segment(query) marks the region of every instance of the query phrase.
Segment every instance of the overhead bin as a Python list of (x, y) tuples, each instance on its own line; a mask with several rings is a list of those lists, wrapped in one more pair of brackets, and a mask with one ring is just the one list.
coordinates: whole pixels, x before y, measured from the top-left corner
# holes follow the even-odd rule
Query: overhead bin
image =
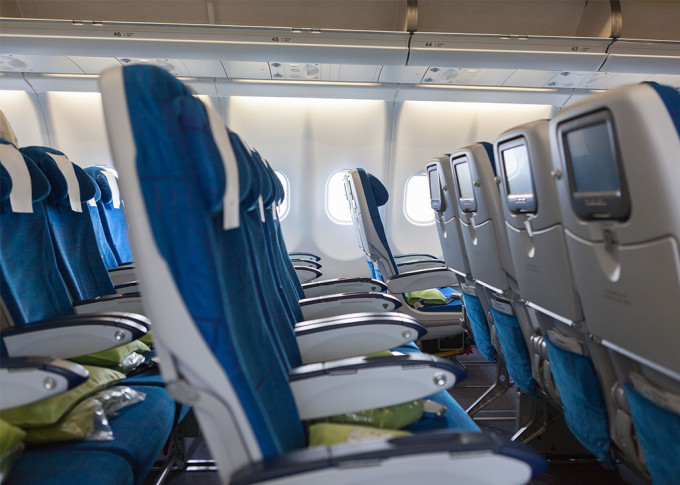
[(605, 60), (607, 46), (611, 43), (611, 39), (537, 36), (508, 36), (492, 34), (415, 33), (412, 39), (408, 66), (427, 66), (498, 69), (519, 69), (597, 71)]
[(0, 19), (0, 42), (3, 52), (18, 55), (45, 55), (46, 46), (52, 55), (147, 58), (173, 58), (199, 60), (217, 59), (239, 61), (317, 62), (343, 64), (405, 65), (408, 53), (409, 32), (374, 32), (364, 31), (204, 25), (160, 24), (125, 22), (82, 22), (57, 20)]
[(651, 73), (662, 74), (680, 74), (680, 41), (659, 41), (647, 40), (619, 39), (610, 48), (608, 57), (601, 70), (608, 72)]

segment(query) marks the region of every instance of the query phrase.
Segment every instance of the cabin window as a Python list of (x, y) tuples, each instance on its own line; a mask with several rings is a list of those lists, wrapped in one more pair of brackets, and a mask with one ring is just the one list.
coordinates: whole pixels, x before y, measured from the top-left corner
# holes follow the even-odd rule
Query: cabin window
[(434, 223), (434, 212), (430, 204), (430, 195), (427, 175), (425, 171), (418, 171), (410, 176), (406, 183), (404, 193), (404, 213), (407, 220), (415, 225), (429, 225)]
[(344, 182), (344, 178), (347, 172), (344, 169), (333, 173), (328, 179), (326, 184), (325, 201), (325, 207), (328, 217), (335, 223), (343, 225), (348, 225), (352, 223), (352, 219), (348, 201), (345, 194)]
[(281, 221), (287, 216), (290, 210), (290, 183), (288, 178), (282, 171), (278, 169), (274, 169), (275, 174), (283, 186), (284, 192), (284, 198), (281, 204), (277, 208), (278, 217)]

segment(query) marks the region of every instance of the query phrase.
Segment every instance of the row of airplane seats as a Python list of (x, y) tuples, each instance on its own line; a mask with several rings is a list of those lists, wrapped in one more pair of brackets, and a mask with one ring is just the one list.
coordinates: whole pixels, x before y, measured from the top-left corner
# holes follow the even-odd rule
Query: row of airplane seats
[[(477, 143), (428, 162), (432, 207), (436, 212), (440, 239), (447, 264), (456, 271), (479, 302), (490, 301), (484, 308), (468, 311), (475, 340), (485, 348), (487, 359), (505, 358), (509, 374), (524, 394), (534, 395), (562, 413), (572, 434), (596, 457), (611, 467), (618, 458), (658, 485), (677, 482), (680, 427), (680, 374), (674, 350), (680, 334), (673, 323), (680, 310), (680, 255), (677, 244), (678, 226), (677, 174), (680, 151), (680, 92), (649, 82), (593, 96), (566, 108), (552, 119), (523, 124), (500, 135), (492, 149)], [(542, 419), (540, 425), (521, 430), (516, 437), (527, 440), (550, 429), (550, 420)], [(508, 318), (513, 312), (518, 318), (514, 322)]]
[[(99, 387), (118, 383), (144, 393), (145, 399), (110, 420), (114, 439), (105, 441), (59, 441), (45, 445), (28, 445), (9, 472), (3, 455), (3, 483), (72, 483), (75, 479), (87, 483), (142, 483), (165, 447), (170, 446), (164, 465), (168, 470), (174, 463), (174, 452), (182, 448), (175, 434), (189, 411), (189, 407), (176, 404), (163, 388), (163, 380), (152, 360), (153, 350), (136, 339), (149, 340), (150, 321), (142, 315), (113, 308), (104, 301), (115, 289), (108, 276), (96, 239), (89, 205), (95, 202), (98, 186), (84, 171), (69, 161), (63, 153), (44, 147), (17, 148), (15, 142), (0, 138), (0, 173), (2, 177), (0, 279), (3, 312), (2, 339), (2, 419), (38, 412), (30, 408), (20, 412), (17, 407), (53, 397), (69, 404), (67, 412)], [(118, 298), (132, 297), (140, 309), (139, 295), (111, 295)], [(129, 376), (104, 369), (102, 365), (129, 372)], [(93, 297), (98, 303), (87, 303)], [(68, 360), (74, 359), (87, 367)]]
[[(419, 353), (413, 344), (402, 344), (396, 353), (354, 357), (367, 340), (383, 339), (382, 349), (394, 347), (394, 341), (373, 331), (394, 323), (402, 337), (412, 341), (423, 332), (413, 318), (395, 313), (348, 314), (301, 322), (300, 296), (307, 292), (295, 279), (275, 215), (275, 206), (283, 194), (270, 167), (234, 133), (227, 130), (215, 110), (194, 97), (182, 83), (163, 70), (149, 66), (129, 66), (104, 72), (100, 81), (109, 138), (120, 179), (145, 306), (154, 321), (154, 335), (168, 389), (175, 398), (193, 406), (223, 481), (233, 483), (272, 481), (279, 483), (318, 483), (322, 478), (339, 482), (372, 480), (411, 483), (414, 479), (470, 477), (477, 483), (526, 483), (546, 465), (534, 452), (518, 444), (505, 444), (482, 433), (445, 390), (463, 375), (453, 363)], [(398, 437), (403, 431), (351, 428), (350, 438), (366, 434), (381, 438), (370, 442), (333, 444), (343, 440), (336, 436), (326, 446), (303, 449), (310, 439), (315, 445), (323, 429), (337, 434), (343, 425), (327, 422), (311, 424), (305, 433), (302, 421), (407, 402), (425, 396), (440, 403), (434, 407), (443, 417), (427, 416), (411, 426), (412, 431), (441, 428), (433, 432)], [(327, 349), (313, 359), (306, 355), (303, 340), (314, 339)], [(367, 460), (376, 465), (368, 468), (347, 465)], [(341, 346), (347, 351), (339, 361)]]

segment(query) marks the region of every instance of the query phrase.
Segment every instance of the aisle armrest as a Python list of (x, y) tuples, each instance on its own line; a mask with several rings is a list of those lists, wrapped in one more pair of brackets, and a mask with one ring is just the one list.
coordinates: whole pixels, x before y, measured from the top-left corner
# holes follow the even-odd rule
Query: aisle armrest
[(425, 335), (426, 329), (413, 318), (400, 313), (359, 313), (300, 322), (295, 327), (295, 334), (303, 363), (309, 363), (327, 361), (368, 354), (393, 348), (418, 339)]
[(306, 266), (300, 265), (294, 265), (294, 268), (300, 282), (304, 284), (322, 276), (322, 272), (317, 269)]
[(317, 255), (312, 253), (306, 252), (290, 252), (292, 253), (288, 253), (290, 258), (305, 259), (313, 261), (320, 261), (321, 257)]
[(430, 254), (422, 253), (411, 253), (407, 254), (394, 256), (395, 261), (399, 264), (407, 262), (415, 261), (438, 260), (440, 259), (435, 256)]
[(290, 384), (301, 419), (305, 420), (397, 404), (424, 397), (451, 387), (466, 374), (454, 363), (425, 354), (400, 354), (391, 356), (371, 357), (357, 357), (330, 362), (304, 365), (289, 371)]
[(448, 268), (444, 267), (440, 268), (422, 269), (399, 274), (391, 278), (387, 281), (388, 289), (391, 293), (399, 293), (451, 286), (458, 283), (455, 272)]
[(106, 295), (72, 304), (77, 314), (99, 313), (108, 312), (123, 312), (136, 313), (144, 315), (145, 311), (142, 300), (141, 295), (135, 292), (120, 294)]
[(422, 269), (437, 268), (446, 267), (445, 262), (438, 260), (428, 260), (424, 261), (412, 261), (400, 263), (399, 261), (397, 264), (400, 272), (408, 272)]
[(29, 323), (4, 330), (0, 334), (3, 344), (9, 357), (34, 356), (43, 356), (47, 355), (60, 358), (70, 358), (110, 349), (132, 342), (147, 333), (149, 327), (142, 323), (139, 316), (129, 317), (123, 313), (78, 315)]
[(307, 320), (336, 316), (350, 313), (373, 312), (390, 312), (395, 310), (403, 305), (398, 299), (388, 294), (370, 292), (368, 293), (359, 293), (337, 294), (311, 298), (307, 298), (300, 300), (300, 305), (304, 319)]
[(50, 357), (4, 357), (0, 362), (0, 380), (3, 386), (3, 391), (0, 395), (0, 410), (3, 410), (36, 402), (62, 393), (84, 382), (88, 379), (89, 372), (82, 366), (75, 363)]
[(114, 285), (117, 285), (130, 282), (137, 281), (136, 270), (132, 264), (127, 266), (121, 266), (117, 268), (110, 269), (108, 273)]
[(378, 292), (382, 292), (387, 289), (387, 285), (378, 280), (367, 277), (345, 277), (341, 278), (331, 279), (317, 282), (313, 282), (302, 285), (304, 292), (306, 298), (310, 298), (341, 293), (355, 293)]

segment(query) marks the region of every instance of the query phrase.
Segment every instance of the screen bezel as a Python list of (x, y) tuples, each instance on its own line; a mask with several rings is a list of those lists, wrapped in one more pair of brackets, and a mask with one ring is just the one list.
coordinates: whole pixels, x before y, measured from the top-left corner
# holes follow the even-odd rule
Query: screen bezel
[[(627, 220), (630, 215), (630, 198), (626, 183), (625, 174), (613, 119), (611, 112), (605, 108), (561, 123), (557, 127), (557, 136), (560, 154), (567, 173), (572, 208), (579, 218), (586, 220)], [(616, 164), (618, 179), (619, 190), (590, 192), (578, 192), (575, 187), (573, 169), (570, 156), (568, 151), (566, 138), (569, 133), (603, 123), (606, 125), (609, 136), (609, 144)]]
[[(436, 165), (431, 165), (427, 167), (426, 172), (428, 179), (428, 186), (430, 194), (430, 205), (433, 210), (440, 211), (442, 210), (443, 193), (439, 176), (439, 167)], [(437, 182), (438, 195), (438, 199), (433, 198), (432, 189), (431, 177), (433, 173), (436, 178)]]
[[(452, 158), (451, 165), (452, 173), (455, 179), (458, 198), (459, 207), (462, 212), (470, 213), (471, 212), (476, 212), (477, 208), (477, 203), (474, 194), (474, 183), (469, 158), (465, 155)], [(464, 164), (466, 164), (470, 175), (470, 180), (473, 196), (474, 197), (462, 197), (462, 192), (460, 188), (460, 182), (458, 176), (457, 165)]]
[[(498, 147), (498, 151), (500, 158), (500, 165), (506, 196), (506, 200), (508, 208), (511, 213), (536, 213), (538, 208), (536, 192), (536, 187), (533, 174), (533, 169), (531, 161), (531, 155), (527, 141), (524, 135), (502, 143)], [(532, 192), (528, 193), (512, 194), (511, 192), (506, 170), (504, 151), (523, 146), (527, 154), (528, 165)]]

